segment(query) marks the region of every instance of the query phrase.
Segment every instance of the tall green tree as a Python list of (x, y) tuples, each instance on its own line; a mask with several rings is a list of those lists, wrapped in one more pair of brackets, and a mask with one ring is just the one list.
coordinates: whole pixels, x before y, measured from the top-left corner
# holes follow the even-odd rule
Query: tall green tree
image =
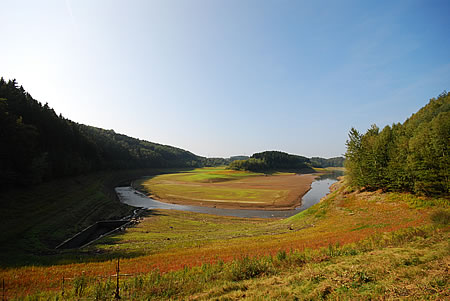
[(450, 143), (450, 93), (444, 92), (437, 99), (433, 98), (430, 102), (402, 124), (395, 124), (391, 127), (387, 126), (380, 132), (378, 127), (374, 125), (364, 134), (360, 134), (356, 129), (351, 128), (347, 142), (346, 165), (350, 182), (354, 186), (371, 190), (378, 189), (397, 191), (408, 191), (420, 194), (433, 195), (449, 195), (450, 171), (449, 147)]
[(364, 175), (363, 166), (362, 159), (363, 161), (362, 144), (362, 136), (353, 126), (349, 132), (348, 139), (346, 142), (347, 150), (345, 156), (345, 166), (347, 170), (347, 175), (351, 183), (356, 186), (360, 187), (364, 186)]

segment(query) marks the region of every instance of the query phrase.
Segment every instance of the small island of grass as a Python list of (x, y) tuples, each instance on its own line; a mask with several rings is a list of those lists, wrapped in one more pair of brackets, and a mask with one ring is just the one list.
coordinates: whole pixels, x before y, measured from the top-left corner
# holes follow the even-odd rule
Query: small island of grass
[(134, 185), (154, 198), (166, 202), (187, 205), (195, 205), (235, 209), (265, 209), (276, 210), (293, 209), (300, 204), (302, 196), (309, 190), (310, 186), (316, 175), (312, 173), (304, 174), (298, 174), (290, 172), (275, 172), (270, 175), (258, 172), (228, 169), (224, 166), (212, 168), (200, 168), (189, 171), (159, 175), (149, 178), (136, 181)]

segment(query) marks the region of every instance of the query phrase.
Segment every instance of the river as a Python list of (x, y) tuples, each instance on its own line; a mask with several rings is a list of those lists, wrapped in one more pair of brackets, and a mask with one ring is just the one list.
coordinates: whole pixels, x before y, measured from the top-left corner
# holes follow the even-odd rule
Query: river
[(323, 174), (315, 179), (311, 185), (311, 189), (303, 196), (301, 205), (295, 209), (291, 210), (274, 211), (266, 210), (226, 209), (196, 206), (190, 206), (166, 203), (155, 200), (136, 190), (131, 187), (116, 187), (115, 189), (120, 201), (131, 206), (149, 209), (169, 209), (227, 216), (231, 216), (247, 218), (284, 218), (292, 216), (306, 209), (319, 202), (322, 197), (329, 193), (329, 187), (337, 181), (337, 177), (343, 174), (341, 172)]

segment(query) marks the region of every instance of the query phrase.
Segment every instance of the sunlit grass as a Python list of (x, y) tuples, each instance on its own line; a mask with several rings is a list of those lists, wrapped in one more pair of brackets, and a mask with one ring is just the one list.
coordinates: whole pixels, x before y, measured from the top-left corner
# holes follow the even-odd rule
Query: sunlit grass
[[(232, 185), (238, 181), (250, 177), (263, 176), (264, 174), (245, 171), (241, 171), (229, 170), (224, 167), (217, 167), (213, 168), (201, 168), (186, 172), (160, 175), (147, 179), (137, 181), (135, 185), (148, 192), (155, 197), (168, 201), (184, 201), (182, 200), (211, 203), (223, 201), (228, 203), (245, 204), (273, 204), (280, 200), (285, 200), (289, 193), (288, 189), (253, 188), (251, 187), (236, 187)], [(277, 173), (272, 176), (283, 175), (295, 175), (292, 173)]]
[[(172, 271), (181, 271), (186, 267), (199, 267), (209, 264), (230, 263), (235, 259), (247, 256), (252, 258), (285, 256), (281, 252), (314, 252), (319, 249), (339, 245), (343, 248), (359, 248), (357, 254), (393, 240), (388, 234), (394, 231), (407, 233), (411, 227), (420, 227), (431, 223), (431, 215), (436, 211), (436, 207), (419, 209), (411, 208), (406, 198), (395, 201), (388, 199), (385, 194), (374, 192), (344, 194), (341, 188), (316, 205), (296, 216), (283, 220), (247, 219), (165, 210), (156, 210), (135, 227), (101, 240), (96, 244), (80, 252), (80, 261), (86, 263), (65, 264), (48, 267), (25, 267), (0, 271), (0, 278), (4, 278), (8, 286), (8, 294), (28, 294), (33, 292), (57, 289), (63, 276), (69, 278), (76, 278), (82, 275), (91, 279), (114, 274), (114, 263), (111, 259), (121, 256), (121, 272), (139, 277), (156, 277), (154, 273), (166, 273)], [(316, 283), (305, 282), (298, 286), (312, 294), (321, 290), (316, 284), (329, 282), (324, 278)], [(220, 294), (220, 289), (229, 287), (229, 282), (219, 282), (209, 288), (216, 294)], [(176, 294), (186, 293), (181, 284), (172, 284), (172, 288), (176, 290)], [(403, 234), (395, 237), (400, 241), (409, 238)], [(213, 276), (215, 267), (209, 277), (221, 277), (219, 272)], [(437, 220), (441, 223), (443, 213), (439, 213)], [(334, 293), (341, 286), (332, 286)], [(361, 244), (367, 237), (375, 237)], [(199, 291), (197, 285), (194, 291)]]
[(170, 174), (160, 175), (154, 178), (160, 180), (173, 181), (196, 182), (200, 183), (221, 182), (235, 180), (253, 176), (260, 176), (264, 174), (246, 171), (241, 171), (229, 170), (224, 166), (222, 167), (214, 167), (198, 168), (187, 172)]
[[(448, 288), (449, 276), (446, 267), (449, 258), (448, 247), (448, 230), (431, 226), (405, 229), (381, 235), (373, 235), (354, 243), (342, 245), (332, 244), (321, 248), (298, 250), (280, 250), (274, 254), (252, 257), (242, 255), (228, 262), (220, 261), (213, 263), (204, 262), (194, 267), (185, 266), (175, 271), (165, 273), (155, 270), (129, 277), (122, 277), (120, 284), (120, 296), (122, 300), (154, 299), (158, 300), (177, 299), (215, 300), (220, 299), (232, 300), (243, 299), (297, 300), (336, 299), (396, 299), (409, 298), (420, 299), (429, 298), (442, 300), (448, 297)], [(116, 288), (114, 278), (102, 278), (83, 274), (67, 281), (64, 298), (75, 299), (86, 299), (109, 300)], [(34, 294), (35, 298), (52, 299), (62, 295), (61, 286)]]
[(175, 197), (188, 200), (211, 201), (224, 200), (239, 203), (264, 203), (273, 201), (284, 197), (288, 194), (287, 190), (255, 189), (245, 189), (225, 187), (218, 187), (214, 186), (210, 187), (204, 187), (176, 184), (169, 184), (161, 183), (159, 184), (149, 183), (147, 184), (143, 184), (143, 187), (149, 187), (148, 189), (157, 195), (161, 198), (168, 198)]

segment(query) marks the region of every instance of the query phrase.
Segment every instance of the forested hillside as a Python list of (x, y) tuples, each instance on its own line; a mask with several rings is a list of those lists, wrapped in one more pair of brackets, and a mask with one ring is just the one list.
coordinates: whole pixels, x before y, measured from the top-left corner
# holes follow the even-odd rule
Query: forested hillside
[(267, 171), (296, 170), (311, 170), (311, 163), (309, 159), (305, 157), (296, 155), (288, 154), (283, 152), (277, 151), (264, 151), (266, 152), (257, 153), (253, 154), (249, 159), (245, 160), (237, 160), (230, 163), (229, 167), (230, 169), (239, 170), (259, 171), (263, 172)]
[(106, 130), (84, 125), (78, 125), (83, 135), (95, 143), (97, 150), (100, 155), (102, 166), (110, 168), (120, 169), (129, 168), (174, 167), (183, 167), (200, 166), (205, 159), (195, 155), (185, 150), (173, 147), (150, 142), (134, 138), (124, 135), (116, 133), (112, 130)]
[(384, 127), (381, 131), (375, 124), (364, 134), (359, 133), (356, 129), (352, 128), (347, 143), (346, 166), (351, 185), (360, 188), (364, 187), (370, 190), (382, 189), (388, 191), (405, 191), (428, 195), (449, 195), (450, 189), (450, 156), (449, 152), (450, 138), (450, 93), (444, 92), (437, 98), (431, 99), (428, 104), (414, 114), (402, 124), (399, 123)]
[(178, 167), (199, 166), (204, 163), (205, 158), (199, 157), (187, 151), (173, 147), (153, 143), (117, 134), (111, 130), (105, 130), (75, 123), (57, 114), (46, 104), (42, 105), (13, 80), (6, 81), (0, 78), (0, 190), (13, 186), (35, 184), (58, 177), (77, 175), (94, 171), (109, 169), (164, 167)]
[(313, 167), (320, 167), (324, 168), (329, 167), (343, 167), (344, 165), (345, 158), (343, 157), (335, 157), (327, 159), (326, 158), (316, 157), (312, 157), (310, 160)]
[(219, 166), (228, 165), (232, 162), (238, 160), (244, 160), (249, 158), (248, 156), (244, 156), (241, 155), (237, 156), (232, 156), (228, 158), (213, 157), (211, 158), (203, 158), (202, 163), (202, 165), (206, 167), (210, 167)]

